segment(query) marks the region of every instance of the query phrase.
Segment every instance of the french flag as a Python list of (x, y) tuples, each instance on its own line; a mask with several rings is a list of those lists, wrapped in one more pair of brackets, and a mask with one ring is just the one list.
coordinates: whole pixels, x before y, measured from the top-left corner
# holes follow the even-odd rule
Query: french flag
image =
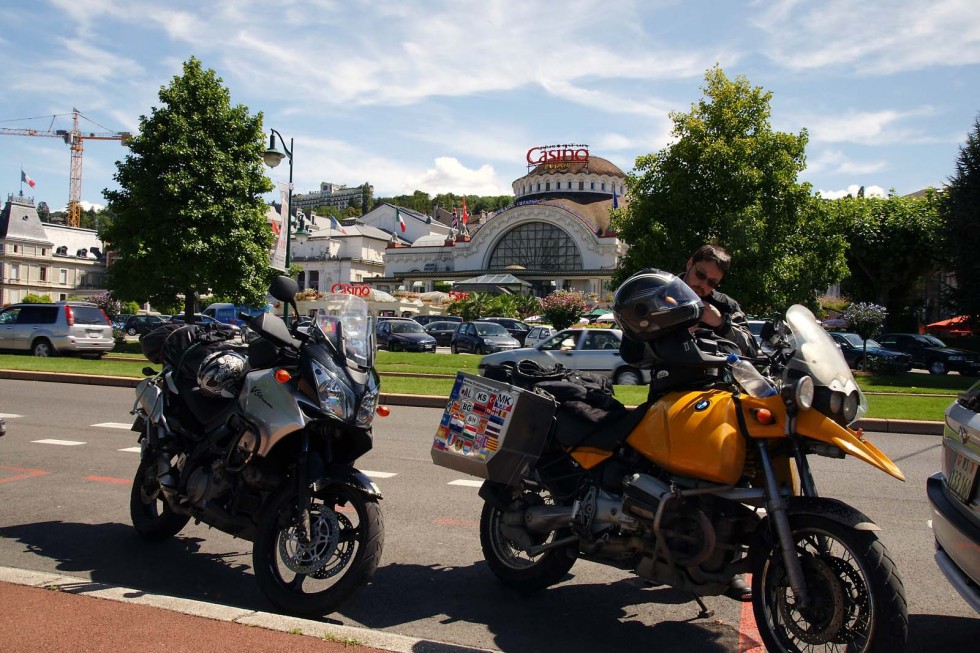
[(330, 224), (331, 228), (340, 232), (346, 235), (347, 233), (345, 229), (341, 223), (334, 217), (330, 215)]
[(22, 169), (21, 173), (22, 177), (21, 181), (28, 184), (32, 188), (34, 188), (36, 184), (34, 180)]

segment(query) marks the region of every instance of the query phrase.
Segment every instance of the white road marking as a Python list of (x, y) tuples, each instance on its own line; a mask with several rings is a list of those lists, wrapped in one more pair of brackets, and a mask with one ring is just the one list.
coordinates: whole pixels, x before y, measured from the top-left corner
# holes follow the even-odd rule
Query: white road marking
[(381, 479), (395, 477), (397, 473), (369, 471), (362, 470), (362, 473), (371, 478), (377, 478)]
[(930, 520), (927, 520), (927, 525), (929, 529), (932, 529), (933, 526), (931, 518)]
[(91, 425), (91, 427), (98, 427), (120, 429), (124, 429), (129, 430), (133, 424), (129, 423), (105, 422), (107, 423), (100, 423)]
[(87, 444), (85, 442), (79, 441), (74, 441), (54, 439), (41, 439), (43, 440), (31, 441), (34, 443), (49, 444), (67, 446), (75, 446)]
[(0, 418), (8, 418), (6, 419), (14, 418), (18, 418), (23, 416), (19, 414), (17, 414), (0, 413)]
[(141, 451), (141, 447), (137, 446), (135, 447), (130, 447), (117, 450), (123, 452), (127, 452), (140, 453)]
[(471, 487), (480, 487), (484, 484), (482, 480), (461, 479), (449, 482), (448, 485), (462, 486)]

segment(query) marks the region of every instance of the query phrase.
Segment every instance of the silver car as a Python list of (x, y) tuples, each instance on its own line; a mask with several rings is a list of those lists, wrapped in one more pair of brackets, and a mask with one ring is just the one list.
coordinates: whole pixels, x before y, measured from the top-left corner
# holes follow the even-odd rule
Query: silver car
[(977, 488), (977, 471), (980, 466), (980, 383), (977, 383), (948, 407), (945, 413), (945, 424), (942, 451), (942, 470), (927, 480), (927, 495), (932, 511), (932, 525), (936, 547), (935, 561), (951, 584), (970, 606), (980, 613), (980, 497)]
[(526, 337), (524, 344), (525, 347), (532, 347), (542, 342), (554, 334), (556, 331), (551, 325), (540, 325), (538, 326), (533, 326)]
[(103, 355), (115, 346), (111, 322), (106, 315), (97, 305), (83, 302), (56, 302), (48, 304), (15, 304), (0, 311), (0, 349), (27, 351), (36, 356), (43, 357), (69, 353)]
[(485, 375), (486, 368), (494, 366), (515, 365), (522, 360), (532, 360), (545, 368), (561, 363), (565, 368), (591, 372), (605, 376), (618, 385), (636, 385), (649, 383), (649, 372), (640, 370), (627, 364), (621, 357), (619, 351), (623, 333), (618, 329), (574, 328), (560, 331), (534, 347), (517, 349), (512, 351), (495, 353), (483, 357), (478, 366), (480, 373)]

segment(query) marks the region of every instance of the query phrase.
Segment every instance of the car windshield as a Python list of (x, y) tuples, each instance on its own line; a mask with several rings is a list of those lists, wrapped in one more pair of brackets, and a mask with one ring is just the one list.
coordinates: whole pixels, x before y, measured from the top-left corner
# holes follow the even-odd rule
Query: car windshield
[(863, 348), (866, 342), (868, 348), (875, 347), (881, 348), (882, 346), (876, 341), (872, 339), (863, 340), (858, 334), (852, 333), (845, 333), (838, 336), (847, 341), (847, 343), (856, 348)]
[(927, 336), (920, 336), (919, 340), (923, 342), (927, 345), (931, 347), (946, 347), (945, 343), (935, 337), (925, 335)]
[(486, 322), (487, 323), (476, 323), (475, 325), (478, 335), (483, 336), (508, 336), (509, 334), (505, 328), (499, 324)]
[(392, 333), (398, 333), (402, 334), (413, 333), (423, 333), (424, 331), (421, 325), (413, 321), (407, 321), (401, 322), (391, 321), (391, 329)]
[(539, 349), (544, 350), (569, 350), (575, 348), (578, 334), (574, 332), (566, 332), (558, 333), (539, 345)]

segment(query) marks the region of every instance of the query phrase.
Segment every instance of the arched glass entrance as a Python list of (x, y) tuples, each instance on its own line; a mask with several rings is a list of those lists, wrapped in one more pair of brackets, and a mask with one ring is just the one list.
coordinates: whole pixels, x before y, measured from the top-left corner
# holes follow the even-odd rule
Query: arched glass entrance
[(504, 269), (510, 266), (519, 266), (525, 269), (554, 271), (581, 270), (583, 266), (580, 252), (572, 238), (563, 230), (556, 226), (542, 222), (530, 222), (521, 225), (508, 232), (498, 243), (492, 253), (488, 265), (488, 269)]

